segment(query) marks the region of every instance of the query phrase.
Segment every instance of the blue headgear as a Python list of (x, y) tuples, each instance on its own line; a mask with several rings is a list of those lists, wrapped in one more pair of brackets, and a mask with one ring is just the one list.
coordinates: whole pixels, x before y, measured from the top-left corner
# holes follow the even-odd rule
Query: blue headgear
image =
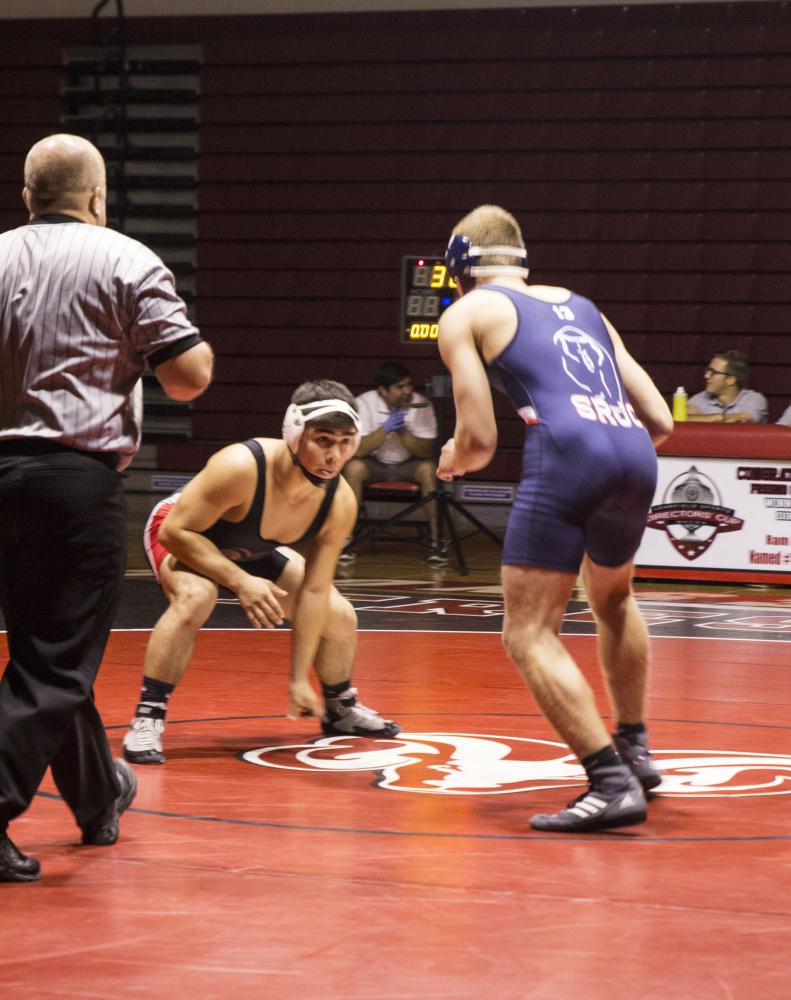
[[(445, 255), (445, 262), (452, 277), (456, 278), (468, 276), (474, 277), (505, 273), (515, 274), (520, 277), (527, 277), (529, 272), (527, 266), (527, 250), (523, 247), (503, 245), (489, 246), (474, 246), (469, 238), (461, 234), (454, 234), (450, 240)], [(521, 260), (525, 266), (509, 265), (480, 265), (481, 256), (495, 254), (509, 256)]]

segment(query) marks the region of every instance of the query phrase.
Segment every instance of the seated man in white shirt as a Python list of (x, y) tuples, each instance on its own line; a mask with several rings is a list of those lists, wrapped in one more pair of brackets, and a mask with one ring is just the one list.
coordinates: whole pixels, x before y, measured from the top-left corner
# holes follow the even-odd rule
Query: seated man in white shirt
[[(375, 372), (374, 388), (355, 397), (360, 419), (361, 442), (355, 457), (344, 467), (343, 474), (351, 486), (360, 507), (364, 485), (368, 482), (415, 482), (423, 497), (437, 489), (435, 449), (437, 434), (437, 420), (433, 406), (427, 398), (414, 391), (409, 369), (401, 363), (393, 361), (384, 364)], [(447, 561), (443, 544), (438, 532), (436, 504), (427, 505), (431, 542), (427, 558), (429, 562), (440, 563)], [(341, 555), (340, 562), (350, 562), (356, 556), (349, 543)]]
[(768, 418), (768, 402), (763, 394), (746, 388), (750, 369), (749, 361), (745, 353), (734, 350), (716, 352), (704, 374), (706, 389), (690, 398), (687, 409), (687, 419), (694, 422), (741, 423), (766, 423)]
[(776, 423), (779, 425), (787, 426), (791, 426), (791, 404), (785, 410), (781, 416)]

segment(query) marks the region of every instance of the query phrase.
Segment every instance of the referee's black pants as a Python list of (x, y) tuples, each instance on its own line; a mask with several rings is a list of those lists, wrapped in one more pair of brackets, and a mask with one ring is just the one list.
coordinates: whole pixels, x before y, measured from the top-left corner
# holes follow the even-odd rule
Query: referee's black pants
[(0, 603), (8, 632), (9, 660), (0, 685), (0, 832), (30, 804), (48, 768), (80, 827), (106, 809), (120, 793), (107, 737), (93, 698), (93, 686), (117, 607), (125, 563), (125, 502), (121, 477), (108, 465), (78, 452), (61, 450), (53, 453), (10, 455), (0, 451)]

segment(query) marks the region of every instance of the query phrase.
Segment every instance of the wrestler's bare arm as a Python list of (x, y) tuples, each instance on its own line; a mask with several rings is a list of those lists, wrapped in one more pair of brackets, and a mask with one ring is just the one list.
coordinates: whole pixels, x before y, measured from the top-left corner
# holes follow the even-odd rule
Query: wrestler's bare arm
[(438, 343), (442, 359), (451, 374), (456, 415), (456, 425), (453, 438), (443, 447), (438, 472), (440, 478), (447, 479), (482, 468), (491, 461), (497, 447), (497, 432), (491, 391), (473, 331), (473, 310), (470, 299), (461, 299), (444, 313), (440, 321)]
[(283, 621), (283, 612), (278, 600), (285, 593), (269, 581), (249, 574), (238, 564), (226, 558), (210, 540), (201, 534), (223, 517), (233, 520), (235, 512), (244, 513), (251, 503), (257, 480), (257, 465), (249, 449), (241, 444), (234, 444), (217, 452), (187, 486), (163, 522), (159, 532), (159, 539), (167, 550), (184, 565), (234, 592), (253, 627), (271, 628)]
[(661, 444), (673, 431), (673, 421), (671, 412), (666, 402), (648, 374), (629, 353), (617, 331), (606, 317), (602, 316), (614, 345), (616, 361), (630, 400), (638, 416), (645, 426), (655, 445)]
[(292, 618), (293, 628), (291, 654), (291, 704), (289, 715), (320, 714), (321, 707), (307, 679), (314, 661), (320, 638), (325, 627), (330, 597), (339, 555), (347, 539), (352, 534), (357, 514), (357, 507), (353, 492), (345, 480), (340, 479), (330, 512), (320, 532), (312, 542), (306, 557), (304, 576), (295, 597)]

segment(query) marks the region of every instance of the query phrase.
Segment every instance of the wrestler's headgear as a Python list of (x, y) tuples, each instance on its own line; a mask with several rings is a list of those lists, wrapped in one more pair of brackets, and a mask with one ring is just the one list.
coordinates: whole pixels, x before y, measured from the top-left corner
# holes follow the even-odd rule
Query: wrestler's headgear
[[(522, 246), (504, 245), (482, 246), (474, 246), (470, 239), (463, 234), (457, 233), (451, 237), (445, 255), (445, 262), (451, 276), (455, 278), (471, 276), (475, 277), (498, 274), (512, 274), (523, 278), (528, 276), (527, 259), (527, 250)], [(512, 257), (521, 261), (523, 265), (480, 265), (482, 256), (498, 255)]]
[(354, 407), (344, 400), (333, 398), (318, 400), (301, 404), (291, 403), (287, 408), (282, 427), (282, 435), (294, 462), (314, 486), (326, 486), (328, 481), (307, 472), (297, 458), (297, 453), (306, 423), (317, 421), (323, 417), (340, 413), (349, 417), (349, 423), (356, 429), (353, 438), (355, 452), (360, 444), (360, 418)]

